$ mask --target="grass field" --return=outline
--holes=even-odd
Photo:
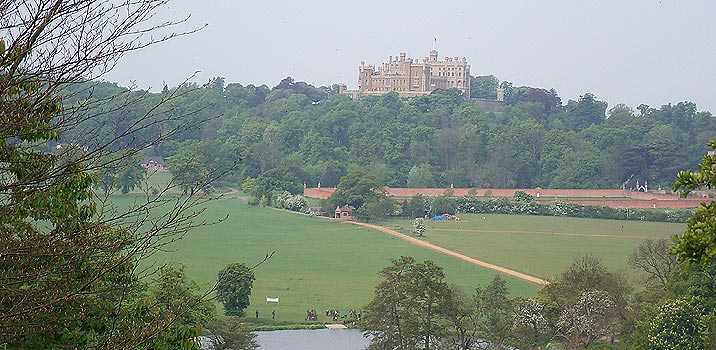
[[[209,202],[206,214],[207,220],[217,219],[229,213],[229,218],[222,223],[197,229],[169,247],[171,251],[159,253],[153,257],[158,263],[171,262],[187,264],[187,275],[207,289],[215,280],[219,270],[232,262],[242,262],[251,265],[261,261],[265,255],[275,251],[274,256],[255,270],[256,278],[251,298],[251,305],[246,312],[252,317],[257,308],[262,319],[269,318],[272,310],[276,310],[276,321],[304,321],[307,309],[317,309],[320,321],[326,321],[324,309],[339,309],[346,314],[349,309],[361,309],[372,297],[374,288],[378,281],[377,272],[401,255],[411,255],[419,261],[431,259],[444,268],[448,283],[456,283],[470,293],[476,286],[484,286],[495,276],[494,272],[441,254],[420,248],[386,234],[349,224],[261,207],[251,207],[236,199]],[[536,294],[538,286],[506,277],[513,296]],[[135,199],[130,196],[118,196],[113,199],[118,205]],[[280,297],[280,304],[266,304],[265,297]]]
[[[554,277],[564,270],[576,257],[588,254],[598,257],[612,270],[624,270],[632,279],[633,284],[638,286],[641,276],[638,271],[631,269],[627,262],[628,257],[637,246],[646,239],[668,238],[685,230],[685,224],[555,217],[543,216],[507,215],[460,214],[460,221],[428,221],[425,240],[472,257],[542,278],[549,279]],[[401,227],[404,232],[408,231],[412,224],[412,220],[394,220],[384,224],[395,227]]]
[[[274,256],[256,269],[256,279],[248,312],[251,317],[257,309],[263,321],[268,321],[272,310],[277,310],[276,322],[299,322],[304,320],[307,309],[317,309],[320,321],[327,321],[323,312],[327,309],[361,309],[371,298],[378,279],[377,272],[401,255],[411,255],[419,261],[431,259],[444,268],[447,281],[459,285],[469,293],[477,286],[485,286],[496,273],[408,243],[387,234],[341,222],[255,206],[249,206],[236,198],[209,202],[205,217],[210,221],[229,215],[228,219],[220,224],[202,227],[191,232],[182,240],[171,245],[169,251],[156,254],[153,258],[158,263],[186,263],[188,276],[208,289],[214,282],[218,271],[229,263],[240,262],[252,265],[262,260],[265,255],[275,251]],[[601,258],[610,269],[623,269],[638,283],[638,273],[627,265],[627,256],[646,238],[666,238],[683,231],[686,225],[645,222],[529,216],[463,214],[460,221],[428,221],[426,240],[475,258],[547,279],[556,276],[568,266],[576,256],[590,254]],[[535,295],[539,287],[517,279],[506,277],[512,296]],[[407,232],[412,220],[394,220],[383,224]],[[126,204],[140,197],[118,196],[112,198],[116,204]],[[280,304],[266,304],[265,297],[280,297]]]

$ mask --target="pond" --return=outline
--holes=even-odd
[[[352,329],[321,329],[319,330],[286,330],[257,332],[257,341],[260,345],[259,350],[284,350],[288,349],[297,350],[308,350],[340,348],[342,350],[361,350],[366,348],[371,343],[368,339],[364,337],[360,331]]]

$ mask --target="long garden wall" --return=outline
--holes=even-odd
[[[714,198],[693,198],[681,199],[675,194],[646,192],[638,192],[626,190],[600,189],[497,189],[462,188],[445,189],[441,188],[385,188],[389,195],[399,197],[411,197],[417,194],[428,196],[437,196],[452,192],[453,196],[464,196],[469,194],[480,196],[511,197],[517,191],[524,191],[543,203],[547,203],[557,198],[566,202],[584,205],[606,206],[616,208],[695,208],[702,202],[712,202]],[[324,199],[329,197],[335,189],[331,188],[304,188],[304,196],[314,198]],[[549,198],[542,200],[543,196]]]

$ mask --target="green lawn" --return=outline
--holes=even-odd
[[[470,293],[477,286],[485,286],[496,273],[410,244],[386,234],[349,224],[265,208],[249,206],[236,199],[209,202],[206,213],[207,220],[217,219],[229,213],[229,218],[222,223],[197,229],[169,247],[171,251],[157,254],[152,258],[159,262],[180,262],[186,264],[188,277],[207,287],[214,282],[218,271],[229,263],[242,262],[251,265],[261,261],[265,255],[275,251],[274,256],[256,269],[256,279],[248,312],[251,317],[258,308],[262,318],[268,317],[273,309],[277,311],[276,321],[303,321],[307,309],[317,309],[321,322],[327,319],[323,317],[325,309],[339,309],[343,312],[363,307],[371,298],[378,279],[377,272],[394,258],[404,255],[414,256],[418,261],[431,259],[444,268],[448,282],[457,284]],[[513,296],[534,295],[538,289],[536,285],[506,277]],[[134,200],[131,196],[116,196],[113,200],[117,205]],[[266,304],[265,297],[280,297],[280,304]]]
[[[472,257],[517,270],[524,273],[547,279],[554,277],[564,270],[576,257],[588,254],[601,258],[607,267],[613,270],[622,269],[632,278],[633,285],[639,285],[641,276],[638,271],[631,269],[627,262],[628,257],[634,249],[647,238],[668,238],[685,230],[685,224],[593,219],[551,217],[544,216],[471,214],[460,214],[460,221],[427,221],[426,240]],[[413,220],[394,220],[385,224],[407,228],[411,226]]]
[[[377,272],[394,258],[404,255],[414,256],[418,261],[431,259],[444,268],[448,282],[457,284],[470,293],[476,286],[485,286],[496,273],[447,256],[412,245],[392,236],[365,228],[324,218],[312,217],[258,206],[252,207],[232,198],[208,203],[206,217],[210,221],[229,215],[227,220],[219,224],[198,228],[170,246],[170,251],[156,254],[153,258],[157,263],[178,262],[186,264],[188,276],[207,289],[215,280],[217,272],[229,263],[240,262],[252,265],[262,260],[265,255],[275,251],[274,256],[256,269],[256,279],[248,312],[251,317],[258,309],[262,319],[268,318],[273,309],[277,312],[276,321],[303,321],[307,309],[316,309],[320,315],[319,320],[326,321],[323,312],[327,309],[359,309],[371,299],[378,278]],[[601,258],[610,269],[624,269],[633,279],[634,284],[638,285],[638,274],[626,264],[627,257],[646,237],[665,238],[684,231],[684,224],[532,216],[462,214],[460,222],[429,221],[425,239],[469,256],[544,278],[556,277],[576,257],[587,253]],[[534,295],[538,290],[538,286],[506,276],[512,296]],[[394,220],[384,224],[407,231],[412,220]],[[112,201],[122,206],[141,198],[130,196],[115,196]],[[265,297],[280,297],[280,304],[266,304]]]

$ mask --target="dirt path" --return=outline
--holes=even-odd
[[[431,228],[431,230],[436,231],[464,232],[487,233],[511,233],[530,234],[553,235],[575,236],[586,237],[598,237],[621,238],[651,239],[658,239],[663,237],[654,236],[634,235],[619,235],[597,234],[587,234],[567,233],[561,232],[539,231],[532,231],[498,230],[486,230],[464,229],[441,229]]]
[[[468,262],[483,267],[502,273],[539,285],[543,285],[548,284],[548,281],[512,270],[469,257],[451,250],[433,244],[408,235],[403,234],[394,230],[381,226],[358,222],[350,221],[350,223],[387,233],[416,245],[430,249],[444,254],[449,255]]]

